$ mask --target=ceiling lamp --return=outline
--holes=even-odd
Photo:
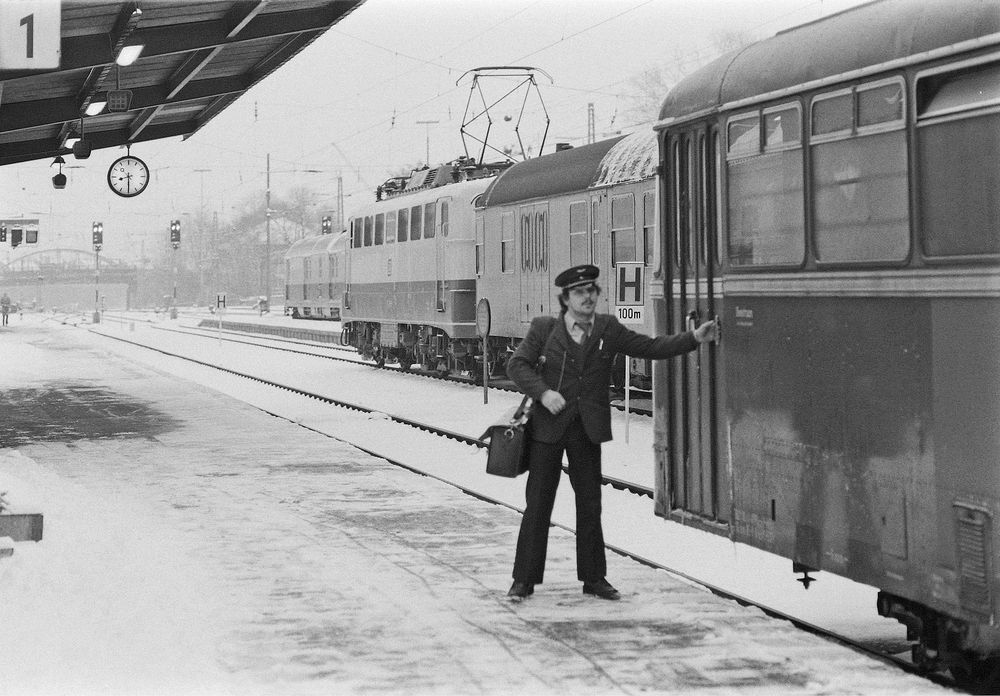
[[[61,156],[57,156],[50,166],[59,164],[59,172],[52,177],[52,181],[54,189],[65,189],[67,177],[62,172],[62,165],[65,164],[65,160]]]
[[[115,62],[120,66],[128,66],[132,64],[138,59],[144,48],[144,44],[123,46],[116,57]]]
[[[79,136],[71,148],[73,154],[76,159],[87,159],[91,155],[92,145],[90,141],[86,139],[84,128],[84,119],[81,117],[80,121]]]
[[[107,105],[107,100],[94,100],[85,108],[85,114],[89,116],[95,116],[101,113]]]

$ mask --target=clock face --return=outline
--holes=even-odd
[[[128,155],[114,161],[109,169],[107,177],[110,188],[117,194],[124,197],[132,197],[141,193],[149,183],[149,171],[147,165],[140,159],[134,156]]]

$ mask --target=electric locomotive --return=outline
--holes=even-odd
[[[665,97],[658,123],[664,275],[655,313],[660,333],[676,332],[713,315],[722,320],[722,342],[654,368],[656,513],[789,558],[795,572],[827,570],[880,589],[877,610],[906,624],[916,662],[929,670],[947,668],[966,687],[1000,687],[1000,331],[1000,3],[995,0],[880,0],[785,32],[722,57],[682,81]]]
[[[307,318],[339,320],[344,289],[344,259],[346,248],[346,236],[343,232],[338,234],[326,233],[304,238],[293,243],[284,256],[286,281],[285,290],[285,312],[296,318]]]
[[[389,360],[408,370],[416,363],[423,369],[444,373],[474,371],[478,351],[475,319],[476,301],[474,254],[473,200],[484,192],[495,175],[509,164],[478,165],[465,157],[433,169],[426,168],[387,181],[376,191],[376,200],[357,210],[349,220],[346,288],[343,307],[343,342],[356,347],[362,355],[381,365]]]

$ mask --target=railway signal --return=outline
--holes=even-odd
[[[328,234],[332,232],[332,218],[329,216],[323,216],[321,223],[321,230],[322,234]]]
[[[98,252],[101,250],[103,242],[103,222],[94,222],[92,225],[92,240],[94,249]]]
[[[181,225],[180,220],[171,220],[169,229],[170,233],[170,241],[172,248],[176,249],[179,248],[181,239]]]

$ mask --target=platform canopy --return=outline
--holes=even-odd
[[[33,41],[12,57],[1,50],[0,85],[0,165],[71,154],[67,139],[83,135],[93,150],[176,136],[189,137],[238,98],[362,4],[364,0],[269,0],[200,2],[161,0],[142,2],[96,2],[92,0],[33,0],[7,4],[0,14],[0,38]],[[18,57],[42,55],[45,48],[45,7],[58,7],[58,47],[52,47],[56,67],[27,70],[17,68]],[[27,13],[19,19],[6,10],[13,7],[43,6],[36,20]],[[136,62],[121,66],[123,50],[142,46]]]

